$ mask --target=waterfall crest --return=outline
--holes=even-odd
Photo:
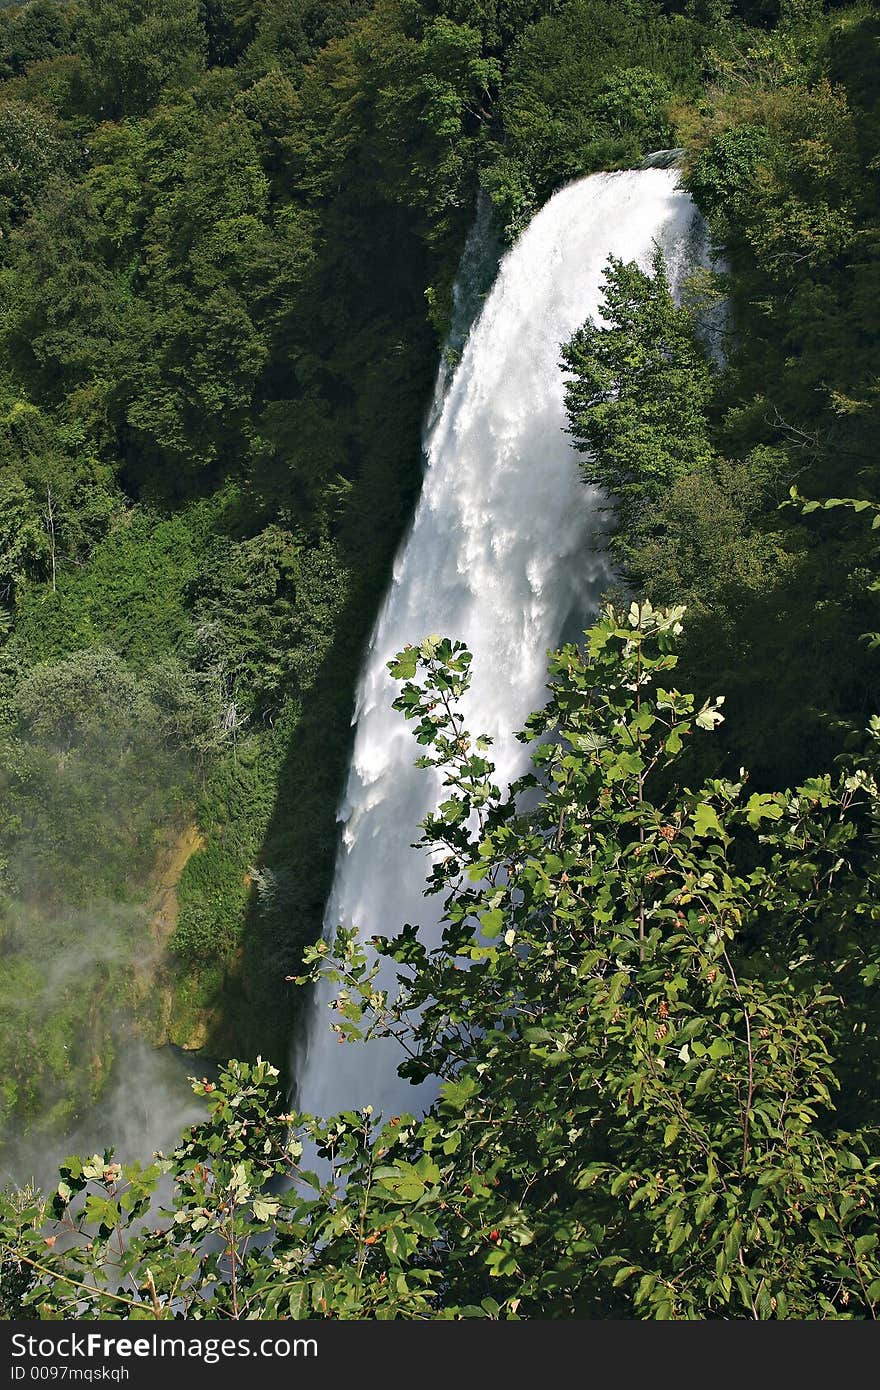
[[[440,899],[422,897],[428,863],[413,846],[419,822],[438,804],[439,779],[413,766],[418,751],[409,726],[390,706],[397,691],[385,665],[401,647],[434,632],[467,642],[474,654],[473,681],[464,714],[471,734],[490,734],[500,786],[522,773],[529,754],[513,737],[531,710],[543,702],[547,651],[587,621],[610,577],[600,540],[602,498],[580,482],[577,458],[564,431],[563,379],[558,366],[559,346],[587,316],[598,316],[604,267],[610,254],[648,266],[656,242],[664,249],[673,281],[691,259],[699,218],[674,169],[653,168],[589,176],[560,190],[540,211],[505,257],[425,438],[428,468],[411,529],[400,550],[365,661],[356,702],[354,748],[340,816],[343,831],[325,925],[328,936],[340,924],[357,927],[364,936],[395,933],[404,922],[419,923],[425,940],[437,935]],[[395,1074],[399,1055],[393,1042],[338,1045],[331,1024],[329,989],[317,989],[298,1081],[298,1107],[321,1115],[370,1104],[383,1113],[418,1108],[417,1092]]]

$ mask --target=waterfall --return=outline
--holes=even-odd
[[[481,189],[477,201],[476,215],[465,244],[452,292],[452,303],[447,331],[438,369],[432,401],[426,418],[425,433],[427,443],[440,416],[448,387],[484,298],[490,289],[496,273],[502,247],[493,227],[493,210],[491,200]]]
[[[397,691],[385,665],[401,647],[434,633],[465,641],[474,653],[473,682],[464,712],[471,734],[489,734],[501,787],[523,772],[528,753],[513,737],[531,710],[543,703],[547,650],[585,625],[610,577],[600,541],[602,499],[579,480],[578,460],[566,436],[559,345],[589,316],[598,316],[604,267],[610,254],[648,266],[655,242],[665,250],[673,282],[692,258],[699,220],[689,197],[678,188],[675,169],[655,168],[589,176],[560,190],[539,212],[503,260],[438,409],[431,410],[425,441],[427,467],[420,499],[367,653],[356,702],[356,729],[350,772],[340,812],[342,839],[325,924],[329,936],[339,924],[356,927],[365,936],[394,934],[404,923],[419,923],[425,940],[436,934],[440,899],[423,897],[427,860],[413,846],[419,823],[439,802],[437,774],[413,767],[418,751],[409,726],[390,706]],[[418,1107],[417,1093],[395,1073],[400,1056],[392,1041],[339,1044],[331,1028],[331,991],[317,988],[298,1084],[299,1108],[324,1115],[369,1104],[385,1114]],[[394,967],[385,961],[383,985],[394,985]]]

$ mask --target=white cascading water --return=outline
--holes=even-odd
[[[405,922],[419,923],[424,940],[437,936],[440,897],[423,898],[427,861],[413,846],[419,823],[439,803],[439,779],[413,765],[419,751],[408,723],[390,707],[399,689],[386,665],[399,649],[434,633],[465,641],[474,654],[473,683],[465,708],[467,729],[492,736],[498,783],[503,787],[522,772],[529,754],[513,735],[544,698],[547,650],[557,645],[568,624],[584,627],[610,577],[600,540],[602,498],[580,481],[578,459],[566,434],[559,346],[586,318],[599,316],[603,270],[610,255],[648,267],[656,243],[665,251],[672,281],[692,259],[700,220],[674,169],[652,168],[587,177],[562,189],[540,211],[505,257],[425,441],[428,466],[412,526],[399,554],[365,662],[355,709],[356,731],[348,782],[340,814],[342,837],[325,926],[330,936],[339,924],[357,927],[364,937],[394,934]],[[339,1044],[332,1027],[332,992],[322,985],[317,991],[297,1083],[299,1109],[325,1115],[370,1104],[378,1114],[418,1108],[419,1094],[395,1072],[401,1057],[393,1041]],[[394,967],[385,962],[383,986],[394,985]]]

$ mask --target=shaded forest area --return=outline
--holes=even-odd
[[[0,13],[0,1049],[4,1122],[63,1125],[104,1083],[115,1037],[112,998],[151,1040],[285,1063],[294,1007],[285,980],[319,932],[335,847],[335,807],[347,758],[352,692],[364,645],[420,480],[420,432],[448,316],[451,284],[481,186],[508,240],[561,182],[596,169],[626,167],[660,146],[686,147],[686,181],[728,260],[729,274],[698,278],[677,316],[658,282],[618,283],[621,342],[666,345],[599,414],[588,343],[573,365],[592,386],[571,402],[576,441],[593,442],[606,487],[627,499],[614,542],[624,582],[655,600],[689,605],[681,677],[687,689],[727,691],[724,731],[701,751],[693,776],[751,768],[755,790],[809,778],[847,747],[855,757],[876,703],[876,546],[868,507],[877,497],[878,20],[869,5],[573,0],[314,2],[307,0],[100,0],[92,5],[36,0]],[[196,835],[166,937],[151,935],[149,906],[157,862]],[[730,306],[725,369],[713,371],[693,346],[702,316],[725,297]],[[790,489],[807,498],[849,498],[866,506],[803,511]],[[621,367],[611,342],[599,366],[616,388]],[[680,426],[667,438],[670,399]]]

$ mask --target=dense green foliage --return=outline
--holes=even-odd
[[[114,904],[147,899],[152,868],[196,822],[203,842],[184,872],[160,974],[174,1001],[164,1036],[219,1052],[285,1056],[292,1004],[282,982],[319,930],[335,845],[335,804],[347,754],[350,698],[360,654],[417,484],[423,411],[449,306],[451,281],[480,181],[496,199],[499,226],[514,230],[563,177],[634,158],[670,136],[671,103],[699,92],[701,55],[714,29],[705,14],[669,14],[652,0],[461,4],[434,0],[243,0],[103,0],[97,5],[35,0],[0,12],[0,622],[3,737],[10,769],[42,767],[38,780],[16,771],[3,782],[0,839],[6,911],[19,922],[60,906],[114,917]],[[102,706],[101,672],[115,656],[137,684],[138,737],[114,723],[104,743],[80,739],[72,759],[21,716],[19,686],[49,691],[75,657],[84,712]],[[77,807],[76,832],[39,826],[37,808],[51,782],[59,809]],[[73,1068],[47,1071],[47,1087],[73,1085]],[[132,993],[123,950],[113,988]],[[30,873],[16,847],[38,840]],[[29,969],[28,929],[12,934]]]
[[[399,1039],[402,1075],[441,1082],[439,1098],[422,1120],[351,1112],[321,1120],[278,1113],[267,1064],[237,1065],[195,1088],[212,1106],[169,1158],[145,1172],[102,1156],[66,1162],[49,1213],[25,1197],[4,1204],[3,1265],[27,1285],[26,1306],[42,1316],[159,1317],[435,1317],[874,1318],[880,1297],[876,1104],[843,1133],[834,1106],[855,1080],[840,1058],[880,970],[871,828],[878,812],[878,784],[866,768],[814,778],[792,792],[750,793],[745,780],[713,779],[694,791],[678,784],[675,769],[686,743],[721,724],[720,698],[698,705],[672,685],[682,613],[633,604],[629,613],[606,610],[582,647],[566,646],[551,659],[549,704],[526,725],[535,769],[503,797],[497,789],[488,741],[468,736],[456,705],[469,686],[470,652],[438,637],[401,653],[391,669],[404,686],[395,706],[414,722],[424,766],[440,769],[449,797],[424,824],[422,843],[436,853],[429,891],[444,895],[443,941],[428,950],[411,927],[373,943],[399,966],[396,996],[375,984],[376,963],[352,933],[342,935],[333,961],[324,942],[309,955],[338,987],[335,1028],[346,1047],[376,1035]],[[139,1228],[160,1171],[174,1175],[174,1207]]]
[[[561,347],[572,436],[588,479],[615,497],[612,546],[626,595],[688,607],[679,668],[687,690],[725,689],[725,723],[711,740],[665,730],[655,764],[636,766],[666,720],[692,727],[690,697],[660,697],[650,679],[634,716],[620,671],[637,651],[664,665],[672,638],[616,618],[554,668],[553,702],[531,727],[565,730],[537,755],[544,800],[529,814],[493,794],[483,749],[458,762],[413,679],[461,685],[467,662],[453,650],[403,657],[404,708],[457,783],[427,839],[448,841],[449,938],[430,959],[410,936],[387,948],[412,972],[399,1021],[381,1011],[370,1027],[407,1029],[419,1069],[449,1081],[429,1118],[373,1134],[367,1117],[315,1123],[349,1170],[347,1190],[266,1198],[264,1182],[297,1162],[276,1115],[272,1159],[254,1154],[222,1106],[177,1155],[184,1215],[161,1238],[135,1234],[126,1259],[158,1280],[145,1308],[118,1302],[101,1252],[122,1175],[91,1165],[93,1250],[63,1257],[90,1270],[95,1310],[156,1315],[205,1230],[238,1246],[228,1213],[264,1232],[277,1216],[275,1268],[254,1247],[241,1269],[242,1311],[400,1315],[621,1313],[657,1316],[865,1316],[876,1307],[874,1130],[880,1085],[870,936],[877,634],[878,403],[878,19],[869,5],[800,0],[102,0],[34,0],[0,11],[0,1108],[6,1130],[70,1125],[107,1082],[120,1008],[157,1041],[285,1063],[296,1000],[284,984],[319,933],[332,865],[355,670],[418,483],[420,432],[459,253],[481,184],[508,239],[564,179],[627,165],[661,145],[686,147],[685,179],[725,260],[672,295],[665,267],[608,266],[606,316]],[[269,1073],[239,1065],[218,1084],[268,1126]],[[171,917],[156,925],[154,885],[181,846],[198,846],[176,878]],[[346,1030],[370,966],[346,940]],[[45,1264],[37,1201],[16,1216],[32,1234],[7,1244]],[[470,843],[460,799],[482,807],[485,852]],[[209,1316],[232,1294],[222,1241]],[[35,1297],[50,1312],[75,1291],[49,1277]],[[461,1077],[449,1079],[452,1031],[467,1041]],[[122,1224],[146,1195],[133,1173]],[[28,1284],[22,1265],[2,1299]],[[457,876],[479,862],[488,882]]]
[[[874,540],[851,512],[805,514],[784,504],[794,484],[805,496],[877,499],[878,432],[876,305],[880,196],[873,156],[878,128],[877,52],[880,30],[875,14],[856,8],[764,33],[743,32],[725,55],[714,54],[715,76],[696,105],[679,113],[680,138],[689,146],[686,179],[728,264],[724,273],[698,275],[676,309],[661,263],[651,277],[634,265],[609,267],[604,328],[587,324],[563,350],[571,427],[577,446],[596,451],[584,469],[620,499],[613,545],[629,582],[659,602],[686,602],[691,616],[685,664],[690,682],[719,681],[728,692],[730,748],[722,766],[733,772],[744,761],[767,783],[804,777],[834,758],[848,732],[857,744],[867,716],[878,708],[876,659],[859,637],[877,626]],[[724,357],[721,366],[707,351],[707,343]]]
[[[562,349],[562,365],[571,375],[566,388],[566,406],[576,447],[588,456],[584,463],[585,478],[615,499],[618,516],[618,551],[624,539],[652,528],[658,508],[679,478],[703,470],[711,454],[705,411],[712,385],[708,363],[696,338],[689,310],[675,305],[660,253],[655,254],[653,278],[636,265],[612,260],[606,273],[605,326],[587,322]]]

